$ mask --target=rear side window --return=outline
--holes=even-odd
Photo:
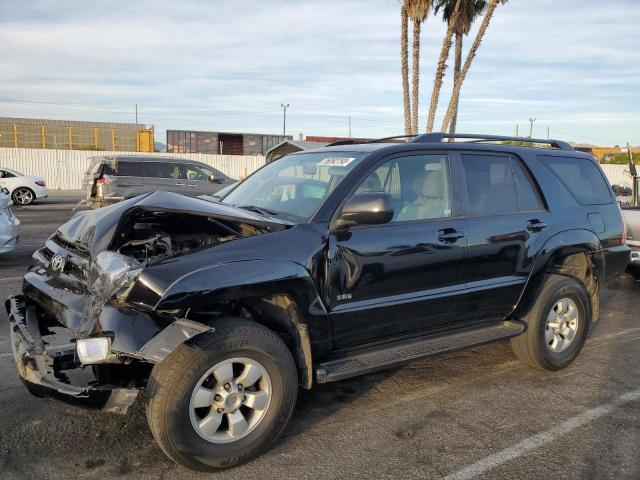
[[[474,215],[489,215],[509,213],[518,211],[516,192],[509,158],[504,156],[477,154],[463,154],[461,158],[463,167],[468,198],[468,204],[465,209],[467,214]]]
[[[546,164],[580,204],[585,205],[608,204],[612,202],[612,199],[607,182],[598,168],[593,162],[587,159],[566,157],[545,156],[541,156],[542,161]]]
[[[131,161],[119,160],[117,168],[117,176],[134,176],[138,177],[142,176],[141,162],[137,161]]]
[[[519,161],[514,158],[511,158],[511,165],[516,186],[518,205],[520,211],[542,210],[544,207],[536,188],[532,182],[530,176],[525,172],[524,168]]]
[[[153,162],[148,162],[144,162],[144,177],[175,179],[184,179],[185,177],[180,164],[175,163]]]

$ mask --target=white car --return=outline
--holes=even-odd
[[[0,167],[0,187],[6,188],[10,193],[11,198],[16,205],[28,205],[34,202],[36,199],[47,198],[48,192],[45,181],[43,177],[24,175],[16,171]]]
[[[7,189],[0,187],[0,253],[4,253],[14,249],[18,241],[21,229],[20,222],[11,209],[12,202]]]

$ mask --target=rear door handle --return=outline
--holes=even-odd
[[[443,229],[438,231],[438,235],[437,238],[439,242],[446,243],[455,243],[459,239],[465,237],[464,233],[456,230],[452,228]]]
[[[186,184],[184,183],[175,183],[175,186],[186,186]]]
[[[532,219],[527,222],[527,230],[531,231],[532,232],[539,231],[547,227],[549,225],[548,224],[537,219]]]

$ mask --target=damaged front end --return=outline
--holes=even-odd
[[[132,289],[145,281],[144,272],[159,263],[245,237],[282,229],[285,225],[237,208],[166,192],[154,192],[109,207],[79,213],[59,228],[33,256],[34,263],[25,275],[22,294],[7,300],[6,307],[9,314],[12,348],[19,375],[33,394],[53,397],[84,406],[122,413],[133,403],[140,388],[144,386],[153,365],[163,360],[182,343],[202,333],[213,330],[206,322],[190,320],[186,311],[161,311],[150,305],[128,302],[128,296]],[[161,294],[162,287],[145,284],[145,288]]]

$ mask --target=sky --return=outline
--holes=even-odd
[[[139,122],[154,125],[157,141],[164,143],[166,129],[202,130],[282,134],[282,103],[287,103],[287,134],[347,136],[350,116],[353,137],[378,137],[403,134],[402,99],[399,46],[400,26],[400,0],[229,0],[133,1],[1,0],[0,9],[0,116],[121,122],[134,122],[137,102]],[[555,138],[602,145],[640,144],[640,0],[512,0],[498,7],[461,92],[458,132],[512,135],[529,133],[529,118],[535,118],[533,136]],[[442,18],[431,15],[422,27],[420,129],[424,130],[436,64],[445,30]],[[452,87],[449,74],[443,87],[436,123],[439,127]],[[465,40],[465,52],[472,43],[479,21]]]

